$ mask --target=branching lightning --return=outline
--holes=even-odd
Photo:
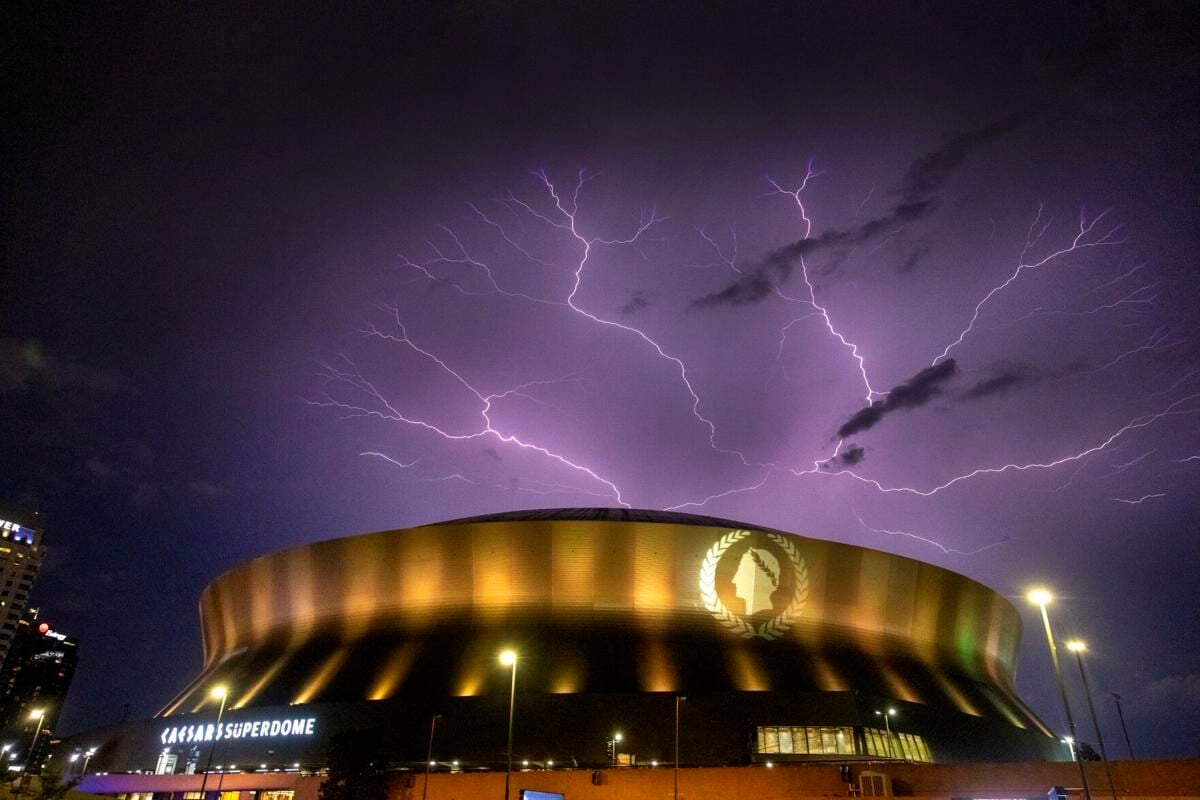
[[[1089,219],[1081,213],[1078,232],[1069,246],[1059,249],[1040,259],[1026,263],[1025,258],[1038,243],[1050,225],[1050,221],[1042,222],[1043,207],[1039,207],[1038,213],[1030,228],[1016,268],[1005,280],[987,292],[975,306],[969,322],[960,332],[957,338],[952,342],[930,363],[935,366],[949,355],[950,351],[962,343],[974,328],[984,306],[995,296],[1016,281],[1024,272],[1038,269],[1066,255],[1092,248],[1117,245],[1123,242],[1115,238],[1121,226],[1110,227],[1097,237],[1091,239],[1094,228],[1108,215],[1109,209]]]
[[[668,219],[651,207],[624,237],[605,238],[590,231],[580,212],[581,195],[591,176],[580,169],[568,189],[556,183],[544,169],[532,173],[540,192],[531,198],[508,192],[498,203],[503,213],[495,214],[473,203],[467,204],[476,221],[527,262],[554,271],[544,291],[518,291],[489,258],[477,254],[453,228],[440,225],[424,259],[401,256],[400,264],[424,279],[451,287],[463,298],[503,298],[554,309],[625,337],[648,351],[679,379],[692,418],[707,432],[708,446],[715,452],[735,457],[740,467],[756,469],[754,476],[700,499],[667,506],[668,510],[697,509],[728,498],[760,491],[777,475],[849,479],[878,493],[929,498],[970,481],[1008,473],[1025,473],[1076,464],[1070,479],[1055,492],[1069,487],[1094,455],[1115,449],[1137,433],[1169,417],[1200,414],[1200,393],[1186,395],[1098,437],[1090,445],[1050,460],[1017,461],[979,467],[925,486],[892,483],[863,475],[856,467],[864,452],[839,438],[831,453],[800,467],[756,462],[721,440],[712,407],[702,399],[682,355],[643,327],[606,316],[585,303],[587,281],[601,248],[634,248],[651,229]],[[496,423],[493,412],[500,402],[520,398],[578,420],[530,390],[575,378],[536,380],[489,393],[481,389],[448,359],[417,343],[402,320],[399,306],[382,306],[390,319],[384,328],[371,323],[358,331],[364,337],[404,348],[455,381],[471,399],[477,414],[451,424],[409,413],[365,375],[349,357],[322,365],[324,378],[351,391],[357,399],[329,395],[310,404],[342,411],[347,417],[366,417],[411,427],[455,443],[488,438],[536,455],[592,482],[595,488],[525,478],[505,484],[472,477],[469,470],[416,479],[437,482],[457,481],[537,495],[582,494],[630,506],[616,479],[545,443]],[[1053,227],[1042,205],[1028,227],[1013,270],[975,301],[967,322],[929,365],[938,366],[974,332],[988,304],[1026,274],[1091,250],[1119,245],[1121,225],[1108,224],[1108,209],[1093,216],[1082,213],[1071,241],[1046,253],[1044,243]],[[799,298],[785,293],[778,282],[771,282],[771,296],[806,308],[782,324],[774,350],[774,363],[782,372],[785,346],[801,322],[814,317],[849,356],[862,387],[861,397],[870,409],[890,393],[874,388],[864,353],[819,298],[804,253],[794,260],[803,286]],[[1125,283],[1119,297],[1072,310],[1035,309],[1020,319],[1038,315],[1080,319],[1120,310],[1145,311],[1158,304],[1160,282],[1141,282],[1129,291],[1127,284],[1147,266],[1142,262],[1086,292],[1084,298]],[[694,230],[716,258],[708,263],[683,265],[692,269],[724,268],[743,278],[750,273],[740,265],[738,231],[730,226],[727,247],[701,227]],[[787,188],[768,175],[769,196],[789,198],[799,213],[801,241],[811,239],[814,227],[803,193],[817,175],[810,161],[798,186]],[[1145,340],[1081,375],[1101,373],[1141,355],[1184,344],[1163,324]],[[907,530],[870,526],[856,513],[860,528],[876,534],[907,538],[938,548],[943,554],[968,556],[998,547],[1005,539],[967,552]],[[548,260],[524,241],[530,229],[544,229],[571,251]],[[1112,465],[1104,478],[1119,475],[1148,459],[1158,449],[1153,447],[1127,462]],[[360,453],[407,471],[422,460],[405,461],[374,449]],[[893,230],[879,230],[870,237],[874,252],[905,230],[899,222]],[[1167,496],[1165,492],[1110,500],[1131,506]],[[1190,369],[1166,388],[1147,396],[1171,395],[1195,373]],[[875,187],[853,208],[856,221],[875,193]],[[1182,464],[1200,459],[1194,455],[1173,460]]]

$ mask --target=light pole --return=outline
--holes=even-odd
[[[895,716],[897,712],[894,708],[888,708],[885,712],[878,710],[874,710],[875,716],[882,716],[885,722],[885,729],[887,736],[888,754],[889,758],[895,759],[895,755],[893,747],[892,736],[890,730],[890,717]]]
[[[680,721],[680,705],[686,698],[676,694],[675,699],[675,729],[674,752],[674,800],[678,800],[679,794],[679,743]]]
[[[1112,696],[1116,706],[1123,733],[1129,754],[1130,760],[1135,760],[1130,739],[1128,733],[1123,715],[1121,704],[1121,696],[1113,691]]]
[[[607,740],[607,744],[610,751],[613,767],[617,767],[617,746],[623,739],[623,734],[620,732],[615,732],[610,739]]]
[[[44,721],[46,711],[44,708],[31,711],[29,718],[30,720],[37,719],[38,721],[33,739],[31,743],[24,770],[27,774],[29,771],[30,763],[35,756],[37,743]]]
[[[89,748],[85,753],[83,765],[81,772],[81,777],[86,776],[87,772],[88,764],[91,758],[96,752],[95,748]]]
[[[1086,649],[1086,644],[1081,640],[1075,639],[1066,642],[1067,649],[1075,654],[1080,676],[1084,689],[1094,727],[1101,756],[1105,769],[1107,778],[1114,800],[1117,798],[1115,786],[1105,748],[1101,731],[1091,695],[1082,659],[1082,654]]]
[[[515,650],[507,649],[500,653],[499,659],[501,664],[511,667],[510,699],[508,721],[507,757],[504,800],[508,800],[510,788],[513,746],[513,725],[515,702],[515,689],[517,673],[518,654]]]
[[[205,800],[206,783],[211,767],[221,729],[221,721],[229,689],[223,685],[216,685],[210,692],[210,697],[220,701],[216,724],[216,731],[202,779],[200,791],[200,800]]]
[[[1078,741],[1077,731],[1071,712],[1067,693],[1048,616],[1047,606],[1053,599],[1051,593],[1044,589],[1036,589],[1029,592],[1027,596],[1028,600],[1039,607],[1052,659],[1054,670],[1071,736],[1072,741]],[[1091,800],[1090,789],[1088,785],[1085,768],[1082,762],[1076,759],[1078,765],[1085,798]]]
[[[432,756],[432,752],[436,721],[443,715],[437,714],[432,715],[425,770],[425,777],[422,795],[422,800],[426,799],[431,767],[433,766]]]

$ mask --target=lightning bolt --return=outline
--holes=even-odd
[[[1104,450],[1129,432],[1145,428],[1166,417],[1185,414],[1200,414],[1200,408],[1177,410],[1180,405],[1200,398],[1200,392],[1177,400],[1159,412],[1136,418],[1120,428],[1098,444],[1077,453],[1048,462],[1012,463],[994,467],[981,468],[954,477],[929,489],[919,489],[903,486],[886,486],[876,480],[863,477],[850,470],[841,470],[827,474],[833,476],[847,476],[872,486],[882,493],[901,493],[929,497],[965,481],[984,475],[1052,469],[1063,464],[1074,463]]]
[[[839,331],[835,328],[827,308],[818,303],[805,258],[801,255],[799,259],[802,279],[808,292],[808,301],[822,318],[829,333],[840,342],[843,347],[850,351],[851,356],[857,364],[862,381],[866,390],[865,399],[868,405],[872,404],[874,399],[885,394],[874,390],[868,376],[863,356],[859,353],[857,345],[851,342]],[[798,188],[786,189],[768,175],[766,179],[773,189],[773,193],[791,197],[797,206],[804,227],[802,241],[810,238],[813,225],[801,196],[810,181],[821,173],[813,171],[811,159],[806,170],[806,174]]]
[[[407,416],[386,399],[382,392],[347,359],[349,369],[341,370],[325,364],[325,377],[331,381],[345,384],[364,394],[375,402],[376,407],[370,408],[340,401],[328,396],[322,401],[306,401],[311,405],[337,408],[348,412],[350,416],[368,416],[421,428],[451,441],[460,441],[491,437],[505,444],[514,445],[524,450],[536,453],[571,469],[585,474],[608,488],[619,505],[631,507],[625,500],[619,487],[611,480],[600,475],[592,469],[544,446],[524,439],[515,434],[506,433],[496,428],[490,415],[493,402],[529,386],[546,383],[546,381],[532,381],[502,392],[485,394],[479,390],[444,360],[430,351],[419,346],[410,338],[397,308],[384,306],[384,309],[392,313],[398,333],[386,332],[371,324],[360,332],[364,335],[402,345],[430,361],[460,384],[479,401],[481,424],[478,429],[463,433],[454,433],[426,420]],[[465,476],[457,475],[461,480],[469,480]]]
[[[1116,498],[1118,497],[1111,498],[1113,501],[1124,504],[1133,505],[1139,505],[1148,500],[1158,498],[1166,497],[1167,493],[1155,493],[1141,496],[1140,498],[1134,499]]]
[[[736,456],[744,466],[762,466],[751,463],[743,452],[718,445],[716,423],[701,411],[701,399],[689,377],[685,363],[677,356],[667,352],[661,344],[640,328],[602,317],[583,308],[577,301],[585,272],[596,246],[632,245],[657,222],[663,221],[653,209],[648,215],[644,213],[638,227],[632,235],[624,239],[607,239],[586,236],[580,232],[578,217],[580,194],[587,179],[586,172],[579,170],[569,206],[545,170],[539,170],[533,174],[540,181],[552,200],[559,218],[555,219],[539,211],[526,202],[510,194],[510,201],[544,222],[569,233],[579,245],[581,253],[575,268],[573,285],[565,303],[573,311],[594,323],[619,330],[636,337],[650,347],[658,357],[673,364],[690,399],[692,416],[708,429],[710,447],[717,452]]]
[[[1101,366],[1083,373],[1086,374],[1096,374],[1104,371],[1118,364],[1127,358],[1143,352],[1156,351],[1174,347],[1184,344],[1187,340],[1180,340],[1169,343],[1170,334],[1165,325],[1155,330],[1141,345],[1126,351]]]
[[[870,532],[890,536],[910,538],[937,548],[945,554],[954,554],[966,556],[974,555],[994,548],[1006,543],[1008,539],[1001,539],[970,551],[965,551],[954,548],[947,547],[933,539],[913,533],[905,531],[871,527],[855,512],[855,516],[862,528]]]
[[[1067,247],[1063,247],[1036,261],[1026,262],[1025,257],[1037,244],[1049,226],[1050,222],[1041,223],[1043,207],[1039,207],[1038,213],[1030,228],[1016,268],[1005,280],[987,292],[976,305],[970,320],[955,339],[930,364],[935,366],[949,355],[950,351],[962,343],[974,328],[984,306],[996,295],[1004,290],[1019,278],[1024,272],[1038,269],[1066,255],[1091,248],[1119,245],[1124,242],[1114,238],[1121,226],[1113,226],[1096,238],[1089,238],[1096,227],[1108,214],[1108,209],[1089,220],[1081,211],[1078,233]]]

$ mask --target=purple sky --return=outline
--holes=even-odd
[[[643,10],[367,12],[350,19],[311,14],[47,12],[9,21],[5,81],[18,112],[5,134],[0,420],[9,465],[0,477],[0,500],[41,508],[52,553],[34,596],[58,627],[83,639],[82,661],[63,730],[152,713],[199,665],[195,602],[204,583],[240,560],[300,542],[512,508],[618,504],[706,513],[901,553],[965,573],[1012,597],[1027,614],[1017,687],[1051,726],[1063,728],[1044,641],[1020,596],[1038,582],[1063,595],[1051,609],[1058,632],[1089,639],[1091,676],[1110,753],[1124,753],[1109,693],[1122,692],[1138,755],[1197,755],[1200,709],[1200,630],[1195,613],[1200,445],[1200,365],[1197,358],[1197,138],[1194,30],[1172,6],[1150,13],[1064,7],[921,13],[875,5],[844,11]],[[1082,739],[1094,742],[1074,671],[1069,673]]]

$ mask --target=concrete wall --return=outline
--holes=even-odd
[[[1041,798],[1054,785],[1067,787],[1072,798],[1081,797],[1078,767],[1071,762],[968,765],[884,765],[851,767],[855,776],[866,769],[891,776],[896,795],[932,800],[964,800],[968,798]],[[848,785],[841,780],[838,766],[781,766],[769,767],[680,769],[679,777],[680,800],[801,800],[850,796]],[[593,772],[587,770],[522,772],[513,774],[510,800],[515,800],[521,788],[563,792],[568,800],[674,800],[673,772],[670,768],[601,770],[599,786],[592,783]],[[1200,797],[1200,760],[1114,762],[1113,769],[1119,798],[1133,800]],[[427,800],[502,800],[504,791],[503,773],[433,774],[428,787]],[[421,800],[424,776],[418,775],[394,781],[388,800]],[[1093,799],[1111,797],[1102,765],[1090,764],[1087,771]]]

